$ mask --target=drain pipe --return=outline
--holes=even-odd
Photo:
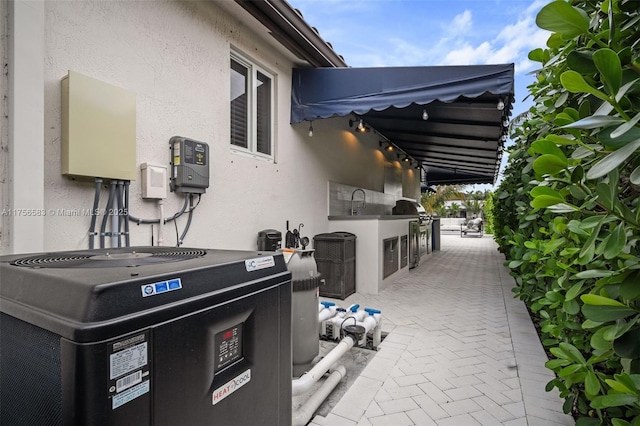
[[[346,370],[343,365],[339,365],[330,369],[331,374],[323,383],[319,389],[294,413],[293,422],[293,426],[302,426],[306,425],[323,402],[346,375]]]
[[[347,335],[335,347],[310,370],[297,379],[292,380],[292,395],[296,396],[307,392],[312,386],[316,382],[350,349],[358,342],[351,336]],[[371,321],[361,323],[365,329],[365,335],[375,327],[380,320],[380,314],[375,314]]]

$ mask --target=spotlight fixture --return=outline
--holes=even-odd
[[[417,162],[416,166],[414,168],[418,170],[420,170],[422,167],[420,162]]]
[[[405,162],[409,162],[410,160],[410,158],[406,155],[405,155],[402,161]]]
[[[504,100],[501,98],[499,98],[497,105],[497,109],[501,111],[504,110],[505,106]]]
[[[382,150],[389,152],[393,152],[395,148],[394,147],[390,142],[386,141],[379,141],[379,145]]]
[[[428,121],[429,116],[426,110],[427,109],[423,109],[422,115],[422,119],[426,121],[427,119]]]
[[[310,122],[310,124],[308,132],[309,137],[313,137],[313,131],[312,122]]]
[[[357,126],[354,131],[360,133],[365,133],[370,131],[370,128],[365,125],[363,119],[359,119],[358,122]],[[354,126],[355,122],[354,120],[349,120],[349,127],[353,127]]]

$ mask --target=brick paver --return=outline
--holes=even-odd
[[[442,235],[441,250],[422,258],[420,265],[378,295],[356,294],[338,303],[345,306],[354,303],[380,309],[383,315],[383,330],[389,333],[379,351],[359,377],[367,386],[352,386],[327,417],[315,416],[311,425],[357,424],[366,425],[535,425],[539,424],[574,425],[573,419],[562,412],[562,401],[556,393],[545,393],[544,386],[554,375],[544,367],[546,357],[524,305],[512,296],[513,279],[503,265],[504,260],[491,236],[462,238],[457,235]]]

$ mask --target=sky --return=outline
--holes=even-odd
[[[545,46],[549,33],[538,28],[535,24],[535,17],[540,8],[552,0],[287,0],[291,6],[301,11],[305,20],[316,29],[324,40],[330,43],[338,54],[342,55],[349,66],[359,67],[458,65],[469,65],[515,63],[515,100],[512,117],[526,111],[532,104],[527,88],[534,78],[533,74],[540,64],[528,60],[527,55],[533,49]],[[477,185],[466,190],[493,189],[492,185]],[[506,154],[503,158],[503,169],[507,159]]]

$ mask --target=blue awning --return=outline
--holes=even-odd
[[[355,116],[421,164],[429,184],[494,183],[501,159],[507,120],[510,114],[514,93],[514,64],[500,65],[407,67],[363,68],[299,68],[293,70],[292,85],[291,122],[296,123],[338,116]],[[505,106],[501,110],[497,107],[500,102]],[[427,120],[422,119],[425,111],[428,116]]]

